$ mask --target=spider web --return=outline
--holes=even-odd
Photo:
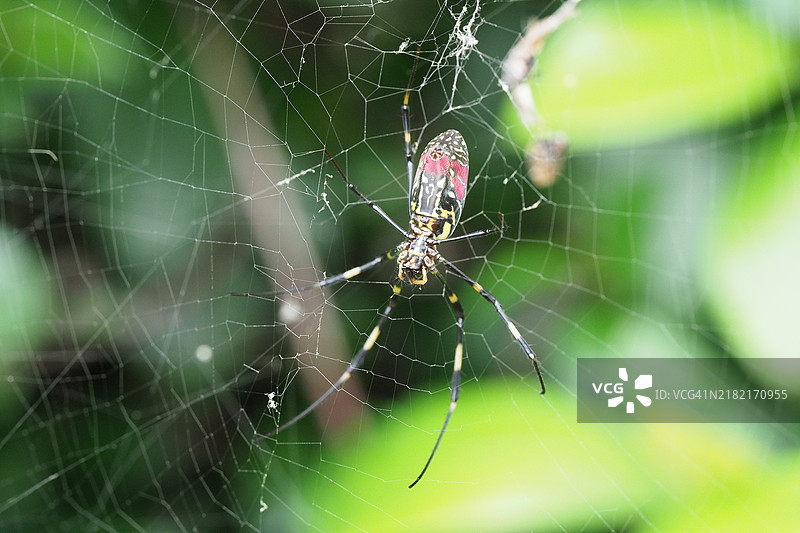
[[[109,3],[5,0],[0,6],[0,367],[0,465],[0,525],[3,530],[160,531],[429,531],[790,530],[800,471],[797,428],[790,425],[576,424],[575,371],[580,357],[732,357],[730,383],[797,390],[798,376],[778,376],[744,358],[797,356],[797,185],[800,12],[793,2],[711,1],[688,3],[587,0],[548,40],[529,82],[536,109],[526,107],[504,77],[504,58],[527,31],[527,20],[556,12],[556,2],[361,2],[313,1]],[[331,161],[403,228],[409,215],[400,105],[409,90],[414,147],[451,127],[462,132],[470,150],[471,170],[459,235],[506,224],[505,232],[440,246],[440,252],[496,296],[542,361],[549,393],[539,397],[536,373],[493,308],[459,279],[447,277],[465,307],[464,380],[458,408],[428,473],[412,491],[407,489],[429,454],[448,406],[456,335],[455,318],[435,279],[419,292],[408,287],[365,363],[344,388],[303,421],[271,438],[256,438],[290,419],[327,389],[366,340],[388,300],[397,265],[390,262],[344,283],[291,295],[244,299],[230,293],[293,289],[364,263],[398,245],[404,237],[348,191]],[[570,158],[550,160],[553,184],[532,180],[531,146],[553,135],[570,141]],[[676,57],[673,73],[658,60]]]

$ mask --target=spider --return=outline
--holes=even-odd
[[[466,282],[492,305],[505,323],[510,333],[534,365],[541,387],[541,394],[545,394],[545,385],[535,354],[506,313],[499,301],[487,290],[439,253],[437,245],[477,237],[504,230],[503,225],[458,236],[452,236],[460,217],[466,194],[469,160],[467,145],[461,133],[453,129],[441,133],[431,140],[422,153],[415,175],[412,156],[410,125],[409,94],[408,90],[401,108],[409,186],[409,230],[405,231],[377,205],[363,194],[345,175],[327,150],[326,154],[348,187],[369,206],[404,236],[404,240],[398,246],[361,265],[311,284],[286,290],[258,293],[236,293],[241,296],[265,297],[299,292],[351,279],[389,260],[397,260],[397,279],[391,283],[393,292],[376,325],[345,371],[329,389],[296,416],[266,434],[257,434],[256,439],[270,437],[293,425],[310,413],[334,392],[340,389],[362,363],[367,353],[371,350],[395,307],[404,281],[420,288],[427,283],[429,274],[436,277],[442,285],[446,296],[455,313],[457,330],[449,407],[441,430],[426,463],[417,478],[409,485],[410,489],[419,482],[432,462],[458,401],[463,353],[463,333],[464,311],[455,292],[450,288],[441,272],[437,268],[437,263],[444,265],[449,272]]]

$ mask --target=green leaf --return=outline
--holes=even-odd
[[[16,233],[0,224],[0,302],[0,354],[15,360],[14,351],[28,349],[37,346],[41,339],[40,334],[47,329],[46,319],[51,305],[49,299],[50,284],[44,267],[26,234]]]
[[[47,125],[51,106],[76,92],[89,91],[96,86],[107,93],[117,94],[130,73],[131,57],[136,52],[136,38],[111,19],[106,12],[94,8],[89,2],[60,2],[56,0],[43,0],[33,3],[11,0],[0,15],[0,107],[0,140],[4,145],[27,144],[25,117],[35,116]],[[59,126],[65,127],[62,121],[69,121],[69,112],[66,117],[59,118]]]
[[[12,0],[2,16],[3,36],[0,40],[0,53],[4,75],[11,77],[30,77],[53,81],[61,88],[65,82],[74,82],[78,85],[85,83],[104,86],[108,89],[118,86],[124,78],[130,53],[128,49],[134,38],[111,19],[108,14],[85,3],[42,0],[32,4]]]
[[[781,131],[766,140],[754,151],[752,161],[742,176],[742,181],[732,183],[729,193],[722,202],[709,235],[708,252],[705,263],[705,275],[710,291],[711,305],[735,353],[745,357],[797,357],[800,353],[800,330],[797,326],[797,306],[800,299],[800,241],[798,234],[800,223],[800,137]],[[800,376],[770,375],[767,368],[764,377],[774,384],[777,378],[800,380]]]
[[[309,530],[342,531],[449,531],[603,530],[623,527],[646,517],[649,510],[643,502],[652,502],[654,510],[665,499],[681,499],[682,490],[706,484],[706,478],[725,479],[727,472],[745,468],[754,452],[751,441],[719,434],[730,429],[699,425],[577,424],[575,399],[554,387],[545,397],[538,396],[535,379],[528,381],[486,380],[464,384],[458,407],[430,469],[413,489],[406,488],[423,466],[437,436],[450,399],[446,388],[432,395],[413,394],[409,402],[392,409],[391,418],[365,420],[360,431],[334,451],[323,449],[319,470],[298,469],[297,474],[305,479],[298,491],[299,502],[306,502],[303,517]],[[692,508],[692,501],[681,500],[685,508]],[[702,465],[703,476],[697,476],[698,465]]]
[[[797,517],[795,504],[800,497],[797,482],[800,477],[800,455],[796,454],[787,458],[780,457],[765,463],[759,462],[744,475],[735,471],[731,478],[722,483],[723,479],[717,478],[694,491],[686,493],[680,502],[666,499],[652,515],[653,530],[662,532],[705,531],[793,531],[797,529]],[[686,505],[691,500],[691,509]]]

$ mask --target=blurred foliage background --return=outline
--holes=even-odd
[[[693,2],[590,0],[547,41],[530,84],[540,115],[533,133],[500,85],[501,62],[531,18],[555,12],[555,2],[217,2],[1,1],[0,9],[0,529],[108,531],[610,531],[791,531],[797,528],[792,504],[800,498],[800,437],[796,424],[576,424],[575,369],[579,357],[730,357],[734,382],[800,391],[800,377],[777,372],[759,359],[800,356],[796,303],[800,298],[800,138],[797,134],[800,68],[800,6],[789,0],[702,0]],[[391,265],[334,288],[318,301],[231,297],[231,291],[269,291],[343,271],[395,246],[401,236],[347,193],[325,149],[357,186],[404,228],[408,201],[399,104],[409,88],[413,137],[422,144],[449,126],[463,131],[471,156],[470,188],[461,224],[466,232],[506,222],[505,234],[441,247],[444,254],[497,295],[544,363],[549,394],[539,398],[534,371],[491,307],[453,279],[466,311],[465,380],[458,409],[431,469],[413,491],[406,488],[426,459],[447,407],[455,334],[454,319],[436,283],[402,302],[352,389],[276,439],[253,440],[310,403],[363,343],[390,295]],[[552,187],[535,186],[528,177],[525,148],[536,135],[566,134],[570,156]]]

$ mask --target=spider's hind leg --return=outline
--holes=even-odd
[[[442,284],[446,293],[447,298],[451,305],[455,313],[456,317],[457,335],[451,386],[451,399],[448,411],[445,420],[429,457],[418,477],[409,485],[409,489],[413,487],[419,482],[431,463],[441,441],[443,437],[452,415],[457,405],[460,390],[461,380],[461,371],[463,356],[463,334],[464,312],[456,294],[449,288],[443,275],[436,270],[431,271]]]
[[[341,389],[348,380],[352,377],[352,373],[362,364],[367,354],[373,347],[375,343],[396,305],[398,296],[400,293],[400,286],[396,284],[393,287],[393,293],[377,324],[373,329],[369,336],[356,355],[352,359],[344,373],[332,384],[330,388],[317,399],[302,411],[286,422],[266,434],[257,434],[254,440],[270,437],[293,425],[308,415],[333,393]]]
[[[546,390],[545,384],[537,358],[533,350],[527,342],[522,336],[516,326],[511,320],[496,297],[478,283],[449,261],[441,258],[442,263],[455,275],[471,285],[474,290],[480,294],[485,299],[491,303],[506,325],[513,338],[516,340],[533,364],[541,387],[541,395],[545,394]]]

